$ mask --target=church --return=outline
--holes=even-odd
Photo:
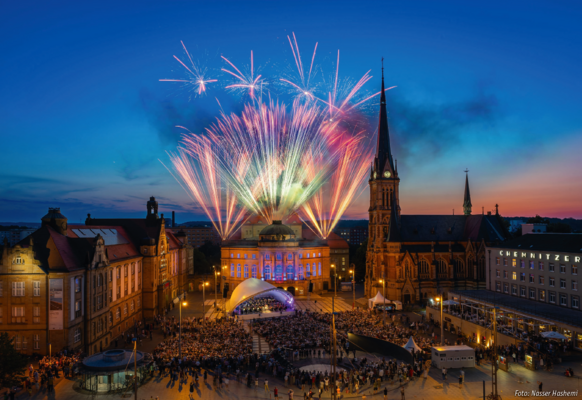
[[[369,238],[367,248],[365,290],[367,296],[371,297],[384,290],[386,298],[400,301],[404,304],[425,302],[436,295],[442,295],[453,289],[485,289],[486,245],[502,242],[509,236],[496,206],[495,215],[487,214],[473,215],[468,176],[466,176],[463,204],[463,215],[402,215],[399,197],[400,176],[391,151],[383,73],[376,154],[370,172]]]

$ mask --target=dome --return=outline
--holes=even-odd
[[[49,222],[52,220],[66,220],[67,218],[63,215],[61,214],[60,209],[61,208],[49,208],[48,212],[45,216],[40,219],[45,222]]]
[[[283,225],[281,221],[273,221],[273,223],[262,230],[259,234],[261,239],[272,240],[280,240],[295,239],[295,233],[292,228],[286,225]]]

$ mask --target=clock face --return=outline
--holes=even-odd
[[[387,178],[388,178],[392,175],[391,174],[389,171],[385,171],[384,173],[384,177]]]
[[[375,171],[373,174],[374,179],[378,178],[377,177],[377,173]]]

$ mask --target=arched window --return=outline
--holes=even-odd
[[[293,258],[293,256],[290,252],[288,255],[288,260],[292,260]]]
[[[429,274],[429,265],[427,261],[423,258],[424,259],[420,259],[419,264],[419,274],[426,278]]]
[[[290,264],[287,266],[286,273],[286,279],[289,280],[294,280],[294,268],[292,264]]]
[[[454,260],[454,264],[455,272],[457,278],[462,277],[460,278],[465,277],[465,266],[464,261],[458,258]]]
[[[241,278],[241,264],[237,264],[237,278]]]
[[[256,265],[252,265],[251,276],[253,278],[257,278],[257,274]]]
[[[231,264],[230,272],[230,276],[233,277],[235,276],[235,271],[234,264]]]
[[[322,275],[321,268],[321,262],[319,262],[318,265],[318,273],[320,277]]]
[[[277,264],[275,267],[274,275],[274,280],[282,280],[283,278],[283,268],[281,264]]]
[[[310,278],[311,276],[310,264],[308,262],[306,265],[306,274],[307,278]]]
[[[437,273],[440,275],[446,275],[447,273],[447,269],[446,262],[442,259],[438,259],[436,262],[437,269]]]
[[[244,278],[248,278],[249,276],[249,270],[248,265],[245,264],[244,267]]]
[[[263,271],[264,279],[267,280],[271,280],[271,269],[270,265],[266,265],[263,267]]]
[[[298,268],[298,279],[300,280],[304,280],[304,273],[303,266],[301,263]]]
[[[270,259],[270,255],[268,254],[266,254],[265,257],[266,260],[269,260]]]
[[[478,259],[477,268],[477,279],[480,280],[485,280],[485,259],[486,258],[482,257]]]

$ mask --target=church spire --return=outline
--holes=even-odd
[[[468,178],[468,170],[467,168],[464,172],[466,173],[466,177],[464,194],[464,198],[463,207],[464,215],[471,215],[472,207],[470,193]]]
[[[386,97],[385,92],[383,58],[382,59],[382,78],[381,95],[379,119],[377,145],[375,161],[375,171],[378,173],[379,177],[395,177],[395,170],[390,147],[390,142],[386,104]],[[385,174],[386,171],[390,174]]]

